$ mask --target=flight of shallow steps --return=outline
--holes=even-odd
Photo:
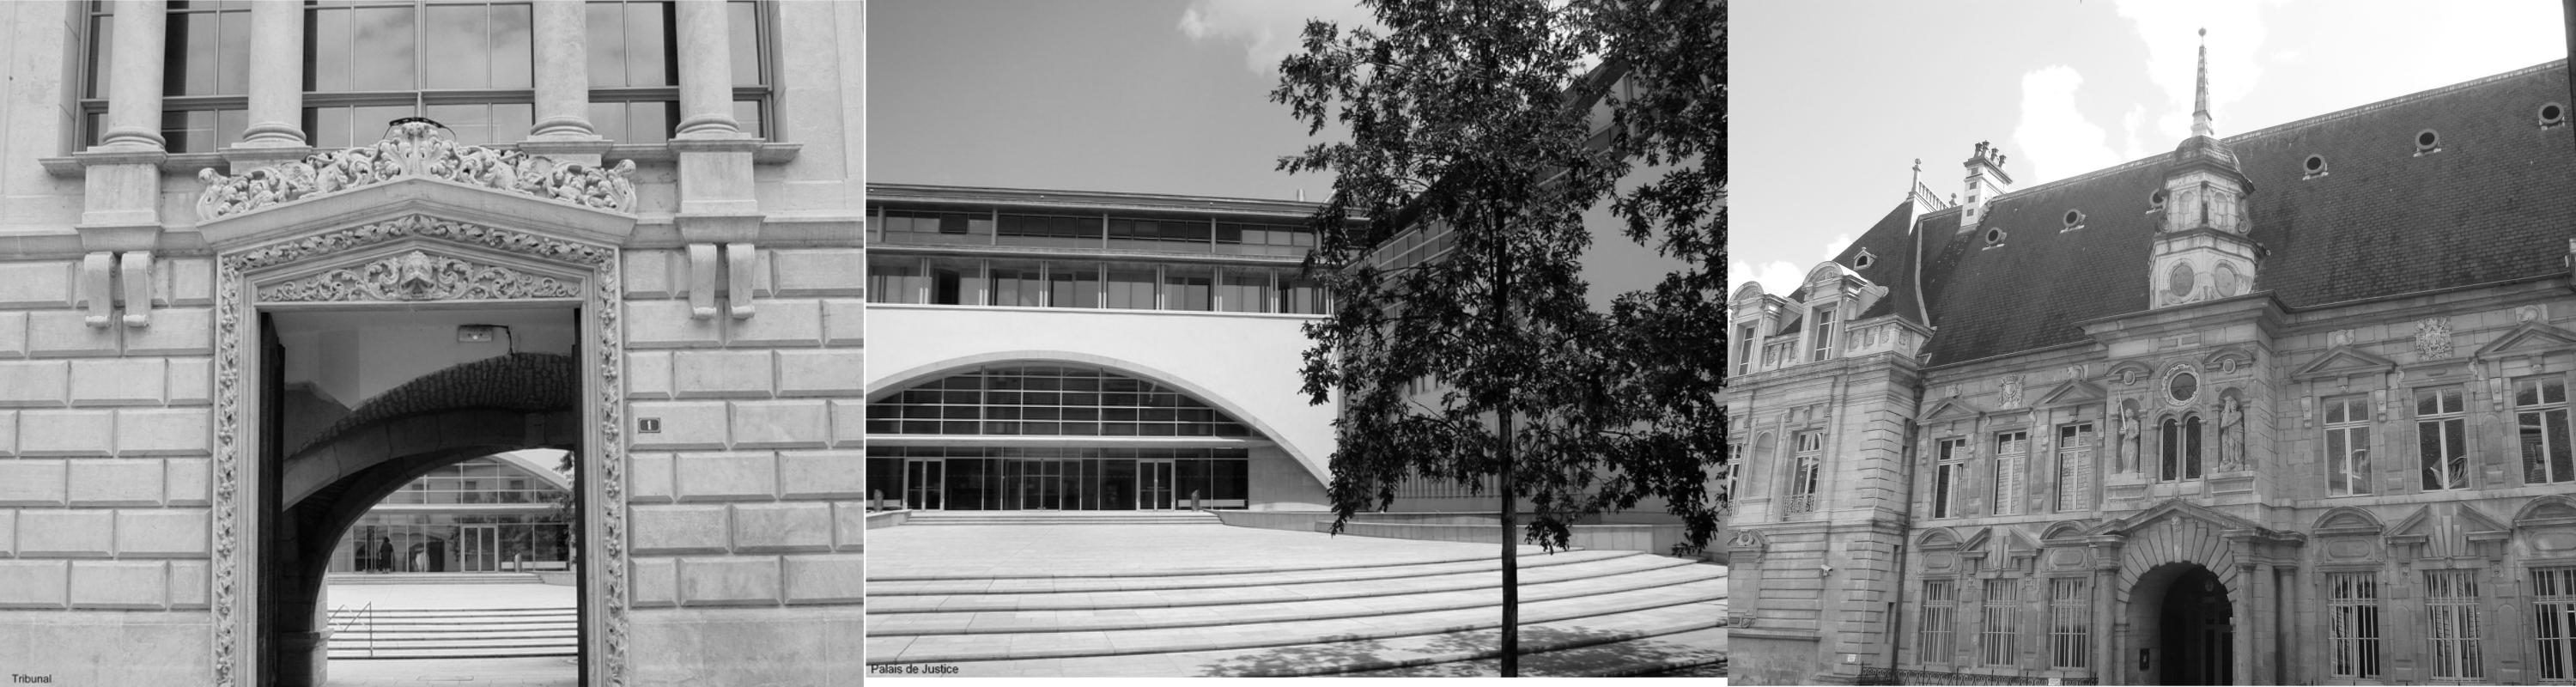
[[[935,672],[952,665],[962,675],[1126,676],[1445,675],[1493,674],[1499,653],[1499,563],[1491,555],[1450,555],[1338,565],[1247,570],[1177,568],[1152,573],[1035,575],[990,577],[872,576],[868,584],[868,662]],[[1570,551],[1521,556],[1521,667],[1523,675],[1642,675],[1713,666],[1725,659],[1726,568],[1700,561],[1625,551]],[[905,526],[925,525],[924,513]],[[930,523],[956,517],[938,513]]]
[[[572,604],[556,606],[505,608],[441,608],[337,607],[329,613],[332,630],[328,644],[329,659],[387,659],[576,656],[578,649],[578,611]],[[332,584],[401,584],[409,582],[432,582],[440,584],[535,584],[535,575],[430,573],[424,574],[334,575]]]
[[[913,511],[904,526],[1087,525],[1159,525],[1186,524],[1223,525],[1217,515],[1207,511],[1175,510],[1171,511]]]

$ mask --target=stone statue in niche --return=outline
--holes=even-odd
[[[2221,451],[2219,469],[2223,471],[2244,470],[2243,446],[2244,442],[2243,413],[2240,399],[2231,397],[2226,399],[2221,409],[2219,428],[2219,440]]]
[[[2140,418],[2136,407],[2123,408],[2118,421],[2117,456],[2116,473],[2130,472],[2135,464],[2137,441],[2140,430]]]

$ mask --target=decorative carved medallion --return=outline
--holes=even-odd
[[[2016,407],[2020,405],[2023,397],[2023,384],[2021,375],[2012,375],[2004,378],[2001,384],[2001,397],[2000,406],[2005,407]]]
[[[415,250],[396,256],[390,256],[360,267],[334,270],[322,274],[260,287],[258,297],[261,302],[480,300],[566,298],[581,296],[580,286],[547,276],[527,274],[506,267],[490,266]]]
[[[2414,343],[2417,353],[2424,359],[2444,359],[2452,356],[2451,329],[2446,316],[2436,316],[2420,321],[2417,326],[2417,332]]]
[[[619,272],[616,248],[560,240],[534,234],[419,216],[412,216],[225,254],[217,261],[215,407],[212,603],[214,613],[213,684],[223,687],[247,686],[254,678],[235,671],[243,656],[254,649],[238,629],[255,613],[243,597],[257,569],[242,558],[245,542],[243,475],[253,459],[242,436],[247,398],[242,341],[252,326],[253,302],[244,302],[244,286],[257,272],[291,262],[320,258],[412,236],[482,247],[591,269],[589,299],[582,305],[598,323],[592,334],[599,418],[594,464],[602,496],[589,513],[599,526],[598,547],[596,628],[602,637],[597,685],[624,686],[630,617],[626,520],[623,361]],[[262,285],[253,296],[259,303],[299,293],[386,294],[391,301],[482,298],[495,299],[581,297],[583,286],[415,251],[358,267],[332,271],[286,284]],[[514,282],[515,286],[496,288],[494,279]]]
[[[2168,368],[2164,376],[2165,397],[2168,405],[2178,407],[2193,405],[2200,390],[2200,378],[2197,368],[2187,363],[2176,363]]]
[[[2517,323],[2527,323],[2545,319],[2542,306],[2537,304],[2528,304],[2516,308]]]
[[[428,177],[524,194],[584,207],[631,213],[636,207],[632,160],[605,169],[522,153],[512,149],[458,144],[444,128],[420,120],[400,123],[393,136],[368,146],[318,152],[299,161],[252,170],[237,176],[224,176],[207,167],[198,176],[207,185],[198,202],[199,219],[209,220],[310,197],[323,196],[408,176]]]
[[[2338,347],[2351,345],[2354,335],[2354,329],[2340,329],[2329,332],[2328,337],[2328,344],[2332,347]]]

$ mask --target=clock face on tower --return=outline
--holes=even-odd
[[[2190,294],[2194,288],[2195,273],[2191,266],[2184,262],[2176,262],[2168,272],[2164,290],[2168,297],[2168,302],[2182,299]]]
[[[2219,297],[2228,297],[2241,293],[2242,281],[2233,263],[2221,262],[2214,271],[2214,279],[2216,292]]]

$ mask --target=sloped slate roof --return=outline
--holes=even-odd
[[[2254,285],[2294,308],[2557,273],[2576,228],[2576,134],[2567,126],[2539,129],[2536,112],[2544,103],[2568,101],[2566,61],[2559,61],[2228,138],[2255,190],[2249,201],[2251,236],[2264,249]],[[2149,254],[2158,217],[2148,213],[2150,195],[2162,185],[2169,153],[1999,196],[1975,232],[1957,233],[1957,208],[1926,214],[1915,223],[1928,244],[1921,282],[1936,332],[1928,351],[1930,364],[1954,363],[2082,341],[2077,322],[2147,309]],[[2439,132],[2441,152],[2416,156],[2415,135],[2428,128]],[[2310,153],[2325,157],[2328,175],[2303,181],[2303,163]],[[2067,210],[2083,212],[2083,229],[2063,230]],[[1989,248],[1983,234],[1992,227],[2006,232],[2002,245]]]
[[[1910,322],[1923,323],[1924,318],[1916,298],[1914,283],[1916,242],[1910,231],[1912,200],[1900,203],[1843,251],[1835,260],[1873,283],[1889,287],[1889,293],[1870,308],[1850,319],[1859,320],[1893,313]],[[1867,249],[1873,258],[1871,266],[1862,269],[1857,262],[1860,251]]]

